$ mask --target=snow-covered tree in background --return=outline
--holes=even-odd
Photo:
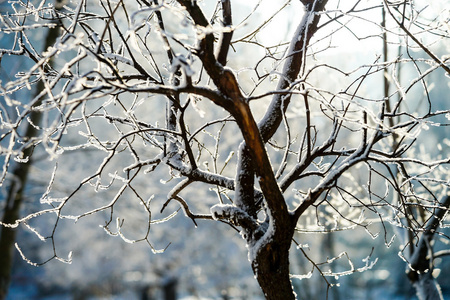
[[[61,259],[58,231],[67,220],[79,221],[94,215],[104,217],[104,231],[128,242],[148,244],[152,252],[161,252],[166,246],[154,245],[154,231],[176,236],[177,215],[180,211],[197,226],[209,226],[203,221],[224,223],[239,232],[246,244],[253,273],[267,299],[295,299],[291,281],[308,277],[315,271],[326,279],[370,269],[376,261],[369,256],[362,266],[354,266],[347,252],[328,258],[325,265],[311,258],[297,232],[333,232],[362,228],[375,238],[380,227],[387,245],[392,242],[388,227],[396,227],[405,245],[399,255],[408,263],[410,276],[420,296],[439,295],[439,289],[433,277],[433,240],[442,234],[449,204],[448,187],[449,139],[432,141],[433,136],[446,136],[450,110],[437,91],[448,89],[449,57],[438,54],[448,52],[448,8],[426,1],[329,1],[325,0],[239,2],[223,1],[162,1],[130,0],[92,2],[81,0],[56,9],[47,2],[13,2],[14,13],[1,15],[2,35],[12,37],[11,43],[1,50],[2,60],[26,55],[34,65],[1,86],[1,126],[2,184],[10,188],[15,179],[10,174],[13,163],[26,165],[37,155],[46,157],[41,163],[48,186],[40,198],[41,206],[16,220],[1,223],[8,229],[23,225],[51,245],[52,258]],[[44,49],[33,46],[32,33],[60,27],[60,35],[52,46]],[[289,251],[301,252],[314,270],[307,274],[290,274]],[[22,89],[32,89],[37,84],[43,85],[34,99],[16,98]],[[346,270],[327,269],[337,260],[347,258],[351,266]],[[50,228],[38,228],[32,224],[44,217],[55,220]],[[70,158],[80,160],[80,171],[64,168]],[[383,42],[401,50],[394,56],[383,50]],[[171,188],[166,197],[159,195],[161,185]],[[23,133],[23,127],[35,128],[32,136]],[[36,124],[30,116],[37,114],[42,121]],[[257,16],[261,11],[270,12],[268,17]],[[362,58],[351,57],[359,52]]]

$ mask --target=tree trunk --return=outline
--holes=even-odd
[[[290,278],[289,261],[289,250],[293,234],[293,226],[279,226],[273,235],[273,239],[264,244],[260,247],[256,256],[252,262],[252,268],[258,282],[267,300],[295,300],[295,295]],[[283,227],[288,230],[279,230]]]
[[[12,173],[12,181],[8,189],[8,193],[2,219],[3,224],[13,224],[19,217],[21,208],[24,198],[24,191],[31,163],[31,159],[27,163],[16,165],[11,173]],[[17,228],[4,227],[0,225],[0,300],[5,299],[9,288],[14,255],[14,246],[17,232]],[[28,137],[36,135],[36,128],[28,124],[26,133]],[[30,156],[33,148],[29,148],[24,150],[24,157]],[[31,115],[33,122],[37,120],[34,111]]]
[[[417,275],[417,280],[413,283],[414,289],[415,287],[417,297],[421,300],[442,300],[444,299],[439,285],[433,277],[431,271]]]
[[[10,283],[11,269],[12,271],[14,244],[17,230],[12,228],[4,227],[0,226],[0,300],[5,299],[7,294]],[[22,180],[17,184],[15,178],[10,187],[2,221],[5,223],[14,223],[16,219],[18,219],[21,203],[22,193],[23,187],[21,186],[17,187],[17,185],[22,185]],[[17,201],[18,197],[20,201]]]
[[[13,224],[20,216],[20,211],[24,198],[24,192],[30,167],[32,163],[31,157],[34,147],[31,146],[23,151],[23,158],[29,158],[28,162],[22,164],[18,164],[13,167],[11,184],[8,188],[8,193],[2,219],[3,224]],[[5,227],[0,225],[0,300],[5,299],[9,288],[14,255],[14,246],[17,232],[17,228],[13,228]],[[40,124],[42,116],[38,111],[31,111],[29,116],[33,125],[27,123],[24,136],[28,138],[34,137],[38,134],[37,129],[33,126]],[[45,41],[44,49],[46,49],[54,44],[59,35],[60,25],[49,29]],[[42,80],[37,83],[34,97],[38,96],[45,87]],[[40,99],[35,105],[40,105]],[[52,65],[52,59],[50,59],[49,64]]]
[[[420,238],[417,244],[413,249],[410,259],[411,269],[407,270],[407,275],[415,289],[417,295],[420,300],[439,300],[444,299],[439,285],[432,275],[433,271],[433,263],[432,259],[434,251],[432,247],[434,236],[450,206],[450,196],[446,195],[440,200],[440,208],[435,210],[433,216],[429,219],[424,227],[425,231]]]
[[[163,286],[164,300],[175,300],[177,299],[177,295],[176,291],[177,287],[177,279],[175,278],[166,278],[166,279]]]

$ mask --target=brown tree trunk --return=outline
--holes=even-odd
[[[252,260],[252,268],[256,278],[267,300],[278,300],[280,299],[295,300],[295,295],[290,278],[289,257],[289,251],[294,232],[294,218],[289,217],[283,218],[276,223],[272,223],[265,235],[257,240],[258,247],[249,247],[249,253]]]
[[[289,264],[289,257],[290,239],[287,241],[274,241],[267,244],[259,250],[258,255],[252,263],[253,270],[259,284],[267,300],[278,300],[282,299],[291,300],[289,299],[295,300],[295,296],[290,279]]]

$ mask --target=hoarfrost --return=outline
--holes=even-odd
[[[253,262],[256,258],[260,249],[264,246],[268,244],[273,238],[275,231],[275,224],[273,223],[273,219],[270,213],[270,211],[267,211],[268,216],[269,220],[269,224],[267,229],[262,237],[255,242],[253,243],[247,243],[248,253],[248,258],[250,262]]]
[[[313,273],[312,271],[308,272],[307,274],[301,275],[290,275],[291,278],[296,279],[302,280],[304,279],[308,279],[312,277]]]
[[[117,54],[111,53],[104,53],[103,55],[107,58],[121,62],[125,64],[133,66],[134,65],[132,60],[123,56]]]
[[[216,204],[210,208],[210,211],[214,220],[228,219],[235,220],[236,220],[244,218],[249,218],[248,214],[246,212],[239,208],[233,205],[229,204]]]

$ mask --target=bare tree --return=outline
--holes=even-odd
[[[355,268],[346,251],[327,260],[327,265],[340,258],[348,258],[351,268],[345,271],[324,271],[321,263],[313,260],[294,237],[295,232],[318,231],[326,233],[359,227],[375,237],[373,222],[381,227],[388,245],[387,223],[408,235],[402,256],[408,263],[417,286],[429,286],[432,265],[430,240],[436,235],[447,237],[440,230],[448,210],[448,139],[436,144],[437,151],[420,149],[430,143],[429,126],[445,133],[450,111],[430,90],[430,84],[446,87],[445,74],[450,74],[448,57],[439,55],[450,35],[440,12],[426,7],[426,1],[348,1],[306,0],[281,4],[269,1],[273,15],[255,22],[260,2],[245,16],[235,17],[247,5],[224,0],[211,7],[202,1],[100,1],[100,7],[82,0],[59,11],[44,3],[14,2],[16,13],[2,16],[2,33],[15,35],[14,43],[1,51],[2,57],[27,54],[34,62],[33,67],[2,86],[2,114],[1,154],[4,158],[1,181],[8,182],[13,158],[20,164],[34,155],[25,151],[31,148],[49,158],[49,185],[40,200],[46,208],[2,224],[11,229],[22,224],[53,245],[53,257],[65,261],[59,254],[55,236],[60,220],[81,218],[106,212],[105,231],[131,242],[146,242],[156,253],[158,248],[151,243],[153,226],[169,220],[181,210],[196,225],[201,220],[220,221],[239,231],[248,248],[248,257],[257,280],[267,299],[295,299],[290,279],[309,277],[290,274],[289,253],[292,242],[324,279],[367,270],[375,264],[369,257],[363,266]],[[85,173],[66,195],[53,188],[61,176],[57,168],[71,153],[88,149],[103,153],[103,160],[85,162]],[[147,224],[140,237],[126,228],[129,221],[120,210],[129,202],[140,202]],[[54,27],[55,18],[61,23],[61,34],[53,46],[42,50],[35,48],[29,33]],[[336,45],[352,44],[362,51],[375,50],[354,66],[348,59],[330,60]],[[34,219],[53,214],[57,216],[53,229],[45,236],[31,225]],[[172,187],[166,199],[153,199],[138,187],[165,184]],[[14,98],[15,92],[39,83],[43,85],[41,92],[29,102]],[[401,45],[406,52],[392,58],[382,57],[383,41]],[[89,190],[114,191],[115,195],[102,201],[89,201]],[[297,28],[291,34],[277,17],[290,11]],[[22,129],[31,125],[38,131],[32,136],[24,135]],[[210,190],[211,196],[199,200],[198,188]],[[42,125],[32,123],[31,114],[41,114]],[[425,288],[417,294],[427,297],[434,289]],[[408,75],[400,80],[397,65]],[[278,23],[277,34],[267,28]],[[383,8],[386,13],[382,23],[378,19]],[[385,79],[391,84],[390,88],[381,88]],[[53,67],[49,62],[54,58],[59,60]],[[71,174],[74,182],[81,175]]]
[[[32,162],[30,158],[28,161],[21,164],[17,164],[8,171],[12,179],[10,184],[7,188],[6,202],[3,211],[2,222],[7,224],[16,221],[20,216],[20,211],[25,198],[24,193],[30,166]],[[17,231],[12,228],[6,227],[0,227],[0,299],[3,299],[6,295],[10,281],[10,277],[13,261],[14,246],[16,238]],[[30,138],[35,137],[38,131],[36,127],[40,122],[42,115],[39,111],[31,111],[29,114],[29,122],[23,126],[23,136]],[[54,18],[54,23],[48,31],[44,40],[44,50],[54,44],[59,33],[58,18]],[[40,93],[44,88],[44,81],[40,81],[36,84],[34,96],[38,99],[41,97]],[[23,150],[22,157],[30,157],[33,151],[34,147],[28,147]],[[17,54],[25,55],[26,51],[23,47]],[[47,65],[52,66],[52,58],[50,58]],[[57,5],[56,9],[62,8],[62,5]]]
[[[444,299],[439,285],[433,277],[433,273],[435,269],[435,259],[448,254],[446,250],[437,252],[432,249],[436,241],[435,236],[444,219],[450,205],[450,197],[447,192],[447,186],[444,185],[444,192],[436,195],[436,192],[428,191],[429,196],[423,199],[431,197],[438,204],[434,207],[427,207],[423,205],[411,205],[405,206],[406,213],[399,220],[402,224],[400,231],[405,232],[399,234],[404,247],[400,254],[408,264],[407,275],[416,290],[419,299]],[[394,9],[386,5],[382,10],[382,19],[381,26],[386,29],[386,14],[390,15],[395,24],[403,30],[406,37],[406,54],[410,60],[415,60],[407,45],[412,41],[432,58],[439,62],[439,58],[429,51],[428,47],[422,44],[417,36],[406,28],[405,22],[407,18],[413,19],[421,14],[413,5],[407,17],[405,13],[407,7],[403,7],[401,18],[395,18]],[[405,196],[409,194],[408,190],[416,184],[414,180],[410,180],[401,174],[408,171],[403,163],[391,168],[392,174],[397,180],[397,186],[405,192],[395,194],[394,199],[395,203],[405,203],[409,202]],[[392,107],[399,106],[390,95],[391,86],[395,81],[389,80],[390,76],[386,68],[384,79],[384,97],[388,111],[392,111]],[[388,63],[389,45],[386,31],[383,35],[383,62]],[[427,80],[420,78],[429,104],[428,113],[431,113],[432,98],[429,94]],[[392,137],[392,148],[399,147],[403,138],[394,133]],[[401,64],[393,66],[398,76],[397,82],[400,82]],[[399,118],[389,120],[391,128],[400,123]],[[399,43],[398,47],[399,51],[398,56],[402,55],[403,44]],[[417,194],[413,194],[413,202],[419,203]],[[416,70],[420,75],[422,72],[420,66],[416,63]],[[444,70],[448,76],[449,68],[444,65]],[[403,96],[399,94],[396,99],[401,102]],[[432,23],[425,23],[428,27]],[[424,184],[419,181],[419,185]],[[428,186],[423,186],[426,190]]]

